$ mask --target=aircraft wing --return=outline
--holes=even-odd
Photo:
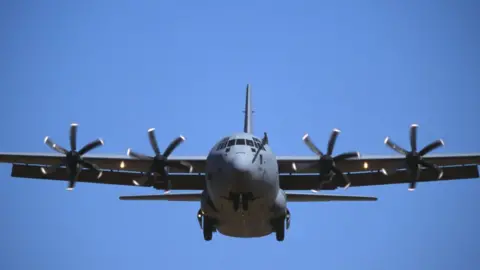
[[[343,161],[336,166],[344,173],[346,173],[351,183],[351,187],[393,184],[408,183],[412,180],[406,169],[405,157],[399,156],[371,156],[351,159]],[[473,154],[430,155],[423,158],[425,161],[438,165],[443,171],[443,175],[441,179],[437,179],[437,175],[436,171],[429,169],[422,170],[418,182],[437,181],[479,178],[478,166],[480,163],[480,153]],[[298,190],[317,189],[319,180],[318,175],[318,157],[278,157],[281,187],[286,190]],[[330,183],[325,183],[321,189],[331,190],[346,186],[341,176],[336,175]],[[382,169],[386,169],[387,175],[382,172]]]
[[[150,162],[133,158],[126,155],[84,155],[83,159],[97,165],[102,169],[109,170],[123,170],[130,171],[145,172],[149,170]],[[37,165],[43,165],[45,166],[58,164],[62,159],[64,155],[53,153],[0,153],[0,163],[24,164]],[[169,157],[169,161],[180,164],[185,163],[190,163],[193,167],[193,172],[203,173],[205,169],[206,156],[197,156],[195,157]],[[173,167],[172,167],[170,172],[175,173],[182,173],[186,172]]]
[[[134,186],[133,180],[138,179],[143,175],[143,172],[148,172],[151,161],[139,160],[127,156],[117,155],[84,155],[84,160],[94,163],[102,170],[102,175],[100,179],[97,179],[97,172],[89,170],[83,170],[80,174],[77,182],[81,182],[122,185]],[[42,153],[0,153],[0,163],[12,163],[12,169],[11,176],[19,178],[53,180],[59,180],[68,181],[67,170],[63,167],[59,168],[54,172],[44,175],[40,169],[46,166],[59,164],[64,156],[58,154]],[[193,166],[193,173],[182,171],[174,167],[170,170],[171,190],[203,190],[205,183],[203,172],[205,168],[205,163],[206,157],[172,157],[168,159],[172,162],[180,164],[187,162]]]

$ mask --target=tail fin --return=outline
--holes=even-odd
[[[245,112],[244,123],[244,132],[247,133],[251,134],[253,133],[252,126],[252,115],[253,113],[251,105],[251,96],[250,85],[248,84],[247,83],[246,94],[245,109],[244,114]]]

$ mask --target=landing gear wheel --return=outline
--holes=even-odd
[[[280,242],[284,240],[285,234],[285,219],[283,216],[282,218],[278,218],[275,223],[276,223],[275,230],[277,242],[278,241]]]
[[[205,216],[203,218],[203,230],[204,240],[207,241],[208,241],[212,240],[213,234],[213,223],[211,219],[209,217]]]

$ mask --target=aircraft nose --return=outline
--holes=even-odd
[[[249,179],[252,177],[251,172],[252,167],[252,163],[248,156],[242,153],[239,153],[234,156],[230,163],[233,176],[235,178],[239,180],[248,178]]]

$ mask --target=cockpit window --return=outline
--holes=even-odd
[[[217,151],[222,149],[225,148],[228,140],[228,137],[223,138],[220,142],[219,142],[217,147],[216,149]]]
[[[245,145],[246,144],[246,140],[244,139],[237,139],[236,141],[236,145]]]
[[[227,147],[228,145],[229,147],[235,145],[235,140],[231,139],[233,140],[229,140],[228,143]]]
[[[248,140],[247,138],[246,142],[248,146],[254,146],[254,144],[252,140]]]

